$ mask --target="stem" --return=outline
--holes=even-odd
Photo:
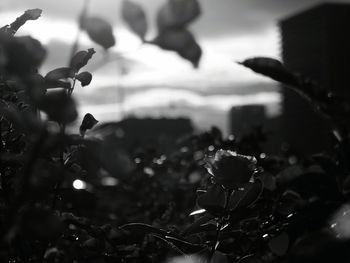
[[[226,191],[226,197],[224,206],[225,216],[223,216],[218,220],[216,232],[215,238],[213,244],[211,248],[210,254],[208,259],[208,263],[210,263],[214,255],[216,250],[217,244],[219,240],[221,228],[222,228],[225,221],[225,217],[228,211],[227,211],[230,199],[233,192],[233,190],[229,189],[227,190]]]
[[[77,51],[79,47],[79,43],[80,35],[82,31],[82,22],[85,18],[87,14],[88,8],[90,1],[91,0],[85,0],[84,3],[82,10],[79,15],[78,18],[78,22],[79,28],[72,46],[71,53],[69,59],[69,63],[70,65],[70,61]]]

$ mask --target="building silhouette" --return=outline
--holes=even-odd
[[[295,72],[309,77],[318,83],[321,88],[344,97],[350,97],[349,77],[350,73],[350,4],[336,3],[322,4],[285,19],[280,22],[280,26],[282,45],[282,56],[285,66],[289,69]],[[331,132],[329,123],[314,112],[310,105],[306,101],[289,89],[282,88],[283,100],[283,120],[286,140],[294,151],[301,154],[307,154],[330,149],[332,145]]]

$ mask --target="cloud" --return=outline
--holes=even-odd
[[[326,1],[318,0],[294,0],[292,1],[282,0],[200,0],[202,7],[202,17],[195,22],[193,26],[195,33],[201,37],[223,35],[233,35],[255,33],[272,26],[280,19],[291,14],[302,10],[316,4],[324,2],[350,2],[349,0],[335,1],[330,0]],[[49,17],[59,19],[66,19],[75,22],[83,4],[84,0],[62,0],[58,1],[38,0],[1,0],[0,6],[0,10],[5,11],[14,11],[19,13],[25,9],[38,7],[44,10],[43,17]],[[91,1],[89,12],[93,15],[102,16],[116,26],[121,24],[120,13],[120,5],[121,1],[110,0]],[[133,0],[138,2],[146,11],[148,15],[148,19],[153,28],[155,23],[154,18],[158,9],[166,0]]]

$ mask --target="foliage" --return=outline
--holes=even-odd
[[[37,9],[27,11],[13,23],[1,29],[0,40],[0,131],[0,238],[0,262],[244,262],[348,262],[350,257],[348,250],[349,240],[349,149],[348,104],[334,95],[326,94],[311,81],[286,69],[281,62],[268,58],[257,58],[246,60],[242,64],[257,72],[287,84],[308,99],[320,113],[332,120],[337,141],[333,153],[308,156],[298,159],[285,152],[278,156],[266,155],[261,148],[262,138],[259,130],[240,138],[224,138],[217,128],[179,140],[177,148],[166,154],[155,148],[142,147],[129,152],[123,143],[125,135],[112,124],[100,126],[92,114],[87,113],[80,126],[80,134],[67,133],[66,126],[71,125],[78,118],[73,92],[77,85],[87,86],[93,77],[90,73],[82,70],[94,55],[94,49],[75,52],[68,66],[55,69],[42,76],[36,72],[45,58],[46,51],[38,41],[29,37],[18,37],[13,34],[28,20],[37,19],[42,12]],[[169,0],[161,10],[158,19],[160,35],[169,34],[169,38],[158,37],[157,43],[166,49],[174,50],[197,65],[199,58],[198,48],[192,49],[193,39],[185,27],[199,15],[199,7],[196,1]],[[142,10],[130,1],[125,1],[124,18],[143,40],[146,33],[145,16]],[[110,27],[100,20],[94,29],[84,26],[92,38],[107,49],[113,44],[112,38],[100,41],[100,30],[111,32]],[[173,34],[185,39],[182,45],[172,40]],[[163,15],[170,12],[174,16]]]

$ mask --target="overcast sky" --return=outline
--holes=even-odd
[[[152,99],[172,102],[173,97],[180,101],[189,103],[189,92],[216,90],[218,94],[227,89],[232,89],[232,103],[238,102],[234,90],[245,85],[261,83],[273,83],[234,63],[253,56],[264,56],[279,57],[280,52],[279,47],[280,39],[277,24],[279,20],[323,2],[343,2],[350,3],[350,0],[336,1],[306,0],[199,0],[202,6],[202,16],[190,27],[204,51],[199,70],[195,70],[188,62],[180,58],[172,52],[167,52],[150,45],[141,45],[140,41],[129,31],[120,19],[120,4],[123,0],[91,0],[89,11],[91,15],[100,16],[112,23],[117,40],[117,45],[111,49],[111,56],[122,54],[130,66],[128,75],[119,76],[120,64],[112,63],[94,72],[94,78],[89,91],[80,91],[90,93],[102,87],[119,85],[124,87],[141,89],[139,87],[171,88],[174,93],[174,88],[188,90],[175,96],[167,96],[163,94],[161,98],[154,98],[155,92],[148,96]],[[52,68],[66,65],[70,48],[74,40],[77,30],[76,20],[84,0],[0,0],[0,24],[5,24],[12,21],[25,10],[31,8],[43,8],[43,16],[37,21],[31,21],[21,30],[21,34],[31,34],[48,47],[48,59],[42,70],[44,72]],[[146,11],[150,26],[150,31],[147,37],[151,39],[155,33],[154,21],[157,10],[165,0],[133,0],[139,3]],[[82,35],[81,40],[82,48],[95,47],[97,54],[91,63],[96,65],[104,52],[90,41],[86,35]],[[266,95],[266,101],[276,101],[276,95]],[[147,98],[148,91],[140,98]],[[143,105],[141,101],[134,104]],[[152,103],[144,100],[147,105]],[[211,100],[207,97],[204,102]],[[226,101],[229,95],[225,95]],[[228,108],[231,103],[227,102]]]
[[[279,46],[279,37],[276,24],[280,19],[319,3],[326,2],[319,0],[199,0],[202,5],[203,14],[191,27],[204,51],[200,69],[194,71],[189,63],[181,59],[172,52],[164,52],[155,47],[147,45],[141,46],[139,40],[131,33],[127,29],[120,19],[120,4],[123,0],[91,0],[89,14],[100,16],[111,22],[114,27],[117,38],[117,44],[111,52],[120,52],[132,61],[137,61],[135,68],[131,70],[129,75],[123,78],[125,85],[133,86],[148,85],[159,85],[168,84],[170,79],[174,86],[192,85],[196,84],[201,88],[207,88],[213,85],[220,86],[228,83],[255,82],[265,80],[233,63],[251,56],[269,56],[278,57],[280,53]],[[47,45],[49,50],[47,69],[66,62],[70,47],[75,37],[77,26],[75,22],[84,0],[0,0],[0,23],[4,24],[12,20],[24,10],[31,8],[41,8],[44,12],[39,21],[29,23],[22,30],[23,34],[30,33]],[[154,20],[157,10],[165,0],[133,0],[140,3],[147,12],[150,27],[149,38],[153,37],[155,33]],[[107,85],[113,79],[112,72],[115,73],[116,66],[103,68],[103,74],[98,74],[99,86]],[[80,42],[85,46],[94,46],[84,34]],[[341,1],[327,1],[330,2],[350,2],[350,0]]]

